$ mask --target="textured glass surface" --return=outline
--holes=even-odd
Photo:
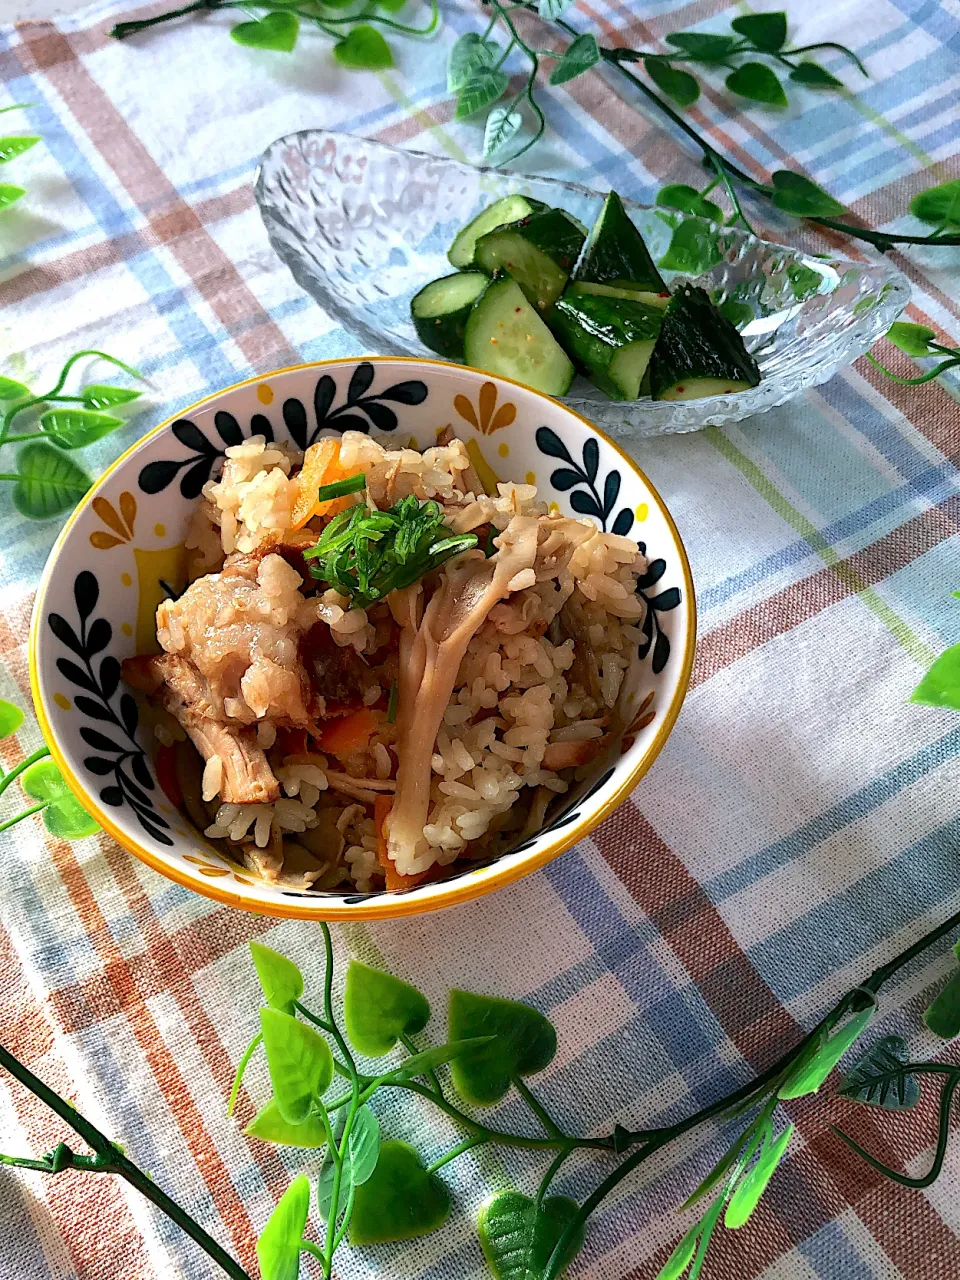
[[[516,191],[565,209],[590,226],[600,208],[603,196],[577,184],[467,165],[337,132],[310,130],[280,138],[263,154],[255,194],[272,244],[302,287],[330,314],[354,332],[367,350],[387,354],[433,356],[420,344],[409,317],[410,298],[428,282],[452,271],[445,252],[457,230],[494,199]],[[901,312],[910,296],[907,279],[886,262],[817,258],[757,239],[739,230],[718,228],[721,262],[697,280],[720,301],[730,298],[749,306],[754,318],[742,329],[744,340],[759,362],[763,382],[749,391],[690,402],[615,402],[578,377],[564,403],[625,440],[739,420],[786,402],[822,382],[867,350]],[[656,211],[625,202],[657,259],[666,251],[672,232]]]

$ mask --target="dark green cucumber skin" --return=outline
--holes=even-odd
[[[502,197],[501,200],[495,201],[482,210],[467,224],[461,228],[448,250],[448,261],[459,270],[467,270],[473,268],[476,251],[476,243],[479,236],[475,235],[469,246],[469,256],[464,256],[462,261],[456,251],[457,246],[462,237],[476,222],[482,216],[488,213],[503,200],[514,199],[522,199],[526,204],[529,210],[536,212],[547,207],[543,203],[528,197],[519,195],[515,197]],[[487,234],[500,226],[507,225],[510,219],[504,219],[488,228]]]
[[[597,283],[627,282],[636,289],[655,293],[666,292],[667,288],[654,263],[640,233],[626,212],[618,193],[610,191],[591,232],[583,256],[574,276],[578,280]]]
[[[451,360],[463,363],[465,330],[467,320],[476,302],[482,295],[482,290],[464,306],[443,315],[426,318],[418,317],[415,311],[416,300],[432,285],[426,285],[411,301],[411,317],[416,331],[420,339],[428,349]],[[460,278],[467,273],[486,279],[481,272],[455,273]],[[435,281],[430,284],[440,283]]]
[[[658,337],[664,313],[660,309],[637,303],[593,295],[565,296],[558,300],[548,318],[548,322],[577,368],[607,394],[616,399],[624,399],[621,390],[608,376],[607,369],[618,350],[635,341],[652,341]]]
[[[685,284],[678,287],[664,313],[659,337],[649,366],[651,395],[654,400],[661,399],[664,393],[685,380],[702,379],[723,379],[756,387],[761,379],[756,361],[747,352],[736,328],[717,308],[703,289]]]
[[[516,234],[549,258],[564,275],[563,287],[582,249],[585,237],[578,227],[561,209],[547,209],[501,227],[480,238],[477,242],[474,264],[492,274],[500,268],[509,272],[509,264],[498,251],[498,243],[502,244],[502,237],[507,234]],[[543,303],[543,299],[531,297],[534,304]],[[528,287],[525,291],[529,298],[532,291]],[[552,296],[548,301],[548,305],[554,301]]]

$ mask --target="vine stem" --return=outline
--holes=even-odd
[[[25,819],[38,813],[48,807],[49,801],[43,801],[28,808],[17,815],[7,820],[0,824],[0,832],[7,830]]]
[[[191,13],[206,10],[211,11],[222,7],[220,0],[193,0],[195,1],[179,9],[170,11],[147,19],[118,23],[110,30],[109,35],[113,38],[121,40],[152,27]]]
[[[98,1156],[98,1171],[117,1173],[156,1206],[202,1248],[231,1280],[254,1280],[186,1211],[122,1153],[116,1145],[66,1101],[57,1094],[4,1047],[0,1045],[0,1065],[25,1086],[82,1138]]]
[[[0,778],[0,796],[4,793],[13,781],[24,772],[33,764],[49,756],[50,752],[48,747],[44,746],[31,754]]]

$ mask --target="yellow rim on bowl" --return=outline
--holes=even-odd
[[[416,889],[397,896],[387,892],[356,904],[333,903],[317,896],[308,906],[301,902],[265,902],[223,889],[208,881],[197,883],[191,876],[142,846],[102,809],[73,770],[58,745],[41,697],[38,658],[40,629],[45,597],[55,564],[77,519],[98,493],[105,481],[148,441],[169,428],[174,421],[188,416],[226,394],[288,373],[350,363],[351,356],[303,363],[248,378],[214,393],[177,412],[140,438],[108,467],[71,513],[49,555],[37,591],[28,640],[28,662],[33,702],[42,733],[67,784],[87,811],[120,845],[164,877],[223,904],[267,916],[313,920],[382,919],[416,915],[465,902],[516,881],[551,862],[594,829],[621,805],[652,765],[676,722],[690,679],[696,644],[696,608],[692,576],[686,552],[674,520],[656,489],[637,463],[612,439],[578,412],[561,405],[565,412],[582,422],[619,456],[626,467],[640,479],[671,532],[679,558],[685,590],[683,605],[687,628],[679,679],[659,728],[646,752],[598,809],[572,825],[547,846],[510,867],[495,862],[470,879],[450,883],[448,890],[435,887],[429,897],[419,898]],[[491,377],[467,366],[413,357],[363,357],[371,363],[410,364]],[[556,402],[515,380],[495,374],[496,381],[519,388],[550,403]]]

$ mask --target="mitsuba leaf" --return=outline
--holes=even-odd
[[[24,720],[24,713],[18,706],[4,699],[0,699],[0,740],[6,739],[18,731]]]
[[[51,834],[61,839],[72,840],[95,834],[100,828],[74,796],[55,763],[49,759],[43,759],[30,766],[19,778],[24,794],[33,800],[47,803],[42,813],[44,825]]]
[[[643,60],[645,70],[661,91],[682,107],[687,107],[696,102],[700,95],[700,88],[696,78],[687,72],[674,67],[670,63],[659,58],[649,57]]]
[[[310,1189],[309,1180],[301,1174],[291,1184],[278,1203],[259,1238],[256,1247],[262,1280],[298,1280],[300,1247],[309,1209]]]
[[[939,656],[911,694],[910,701],[923,704],[960,710],[960,643],[948,648]]]
[[[416,1150],[404,1142],[389,1140],[381,1144],[378,1164],[369,1179],[357,1188],[348,1234],[349,1242],[355,1246],[411,1239],[442,1227],[450,1212],[450,1194],[440,1178],[425,1169]]]
[[[786,212],[803,217],[819,217],[834,216],[843,212],[843,206],[828,193],[804,176],[790,171],[779,170],[770,175],[774,189],[771,200],[776,207]]]
[[[15,135],[0,137],[0,164],[5,163],[18,157],[30,149],[41,139],[37,136]]]
[[[294,1013],[295,1005],[302,995],[304,986],[302,973],[292,961],[274,950],[256,941],[250,941],[250,950],[264,996],[269,1007],[290,1015]]]
[[[351,1042],[360,1053],[368,1057],[381,1057],[393,1049],[401,1035],[412,1035],[423,1029],[430,1017],[429,1001],[416,988],[386,972],[373,968],[355,960],[350,960],[346,976],[344,998],[344,1013],[347,1032]]]
[[[303,1122],[332,1081],[333,1071],[332,1056],[327,1042],[312,1028],[289,1015],[270,1008],[261,1008],[260,1013],[261,1029],[275,1101],[283,1119],[292,1124]]]
[[[600,59],[599,49],[595,38],[592,34],[586,33],[577,37],[568,47],[561,58],[555,65],[549,79],[549,83],[555,86],[569,81],[581,75],[595,65]]]
[[[509,83],[508,77],[504,72],[488,67],[482,67],[473,71],[459,90],[455,115],[455,119],[459,121],[466,119],[496,102],[505,92]]]
[[[0,376],[0,401],[10,401],[29,397],[31,393],[29,389],[26,385],[11,378]]]
[[[122,420],[113,416],[80,409],[55,409],[42,414],[39,421],[42,431],[61,448],[70,449],[82,448],[110,433],[122,424]]]
[[[502,52],[500,46],[492,40],[485,40],[476,32],[469,32],[459,37],[451,48],[447,66],[447,86],[449,92],[458,93],[474,73],[482,68],[492,66]]]
[[[361,23],[351,29],[345,38],[337,42],[333,49],[334,57],[345,67],[358,70],[382,70],[394,67],[393,56],[389,45],[380,32],[370,25]]]
[[[801,1097],[817,1091],[826,1080],[843,1055],[853,1044],[869,1023],[875,1011],[873,1006],[857,1014],[843,1027],[833,1033],[809,1055],[805,1054],[790,1073],[778,1092],[778,1098],[785,1100]]]
[[[747,62],[738,67],[726,77],[726,86],[731,92],[768,105],[786,106],[788,101],[781,82],[774,72],[764,64],[757,62]]]
[[[843,82],[820,65],[811,61],[803,61],[790,71],[789,78],[793,81],[814,88],[844,88]]]
[[[731,21],[731,28],[750,41],[758,49],[768,52],[776,52],[781,49],[786,39],[787,31],[787,16],[785,12],[779,11],[740,16]]]
[[[451,1067],[454,1085],[465,1099],[478,1105],[490,1105],[506,1094],[514,1077],[531,1075],[545,1068],[552,1060],[556,1051],[556,1030],[547,1018],[537,1010],[523,1003],[454,989],[450,992],[448,1023],[452,1040],[492,1035],[492,1040],[457,1057]]]
[[[655,202],[658,206],[674,209],[713,221],[721,221],[723,216],[721,207],[707,199],[697,189],[685,184],[669,184],[658,192]]]
[[[786,1151],[795,1127],[791,1124],[780,1136],[771,1143],[762,1147],[757,1161],[744,1177],[728,1203],[723,1224],[730,1229],[736,1229],[744,1225],[752,1214]]]
[[[291,53],[296,44],[299,31],[299,19],[295,13],[276,11],[268,13],[260,20],[244,22],[232,28],[229,34],[234,41],[243,46]]]
[[[904,1110],[914,1107],[920,1098],[920,1086],[915,1076],[903,1070],[907,1062],[907,1045],[901,1036],[891,1035],[882,1038],[870,1047],[845,1077],[839,1089],[840,1094],[851,1099],[890,1110]]]
[[[491,158],[505,149],[522,126],[523,118],[519,111],[512,111],[505,104],[492,107],[485,124],[483,147],[484,158]]]
[[[289,1124],[281,1115],[275,1100],[271,1099],[244,1129],[244,1134],[272,1143],[308,1149],[322,1148],[326,1143],[326,1130],[319,1115],[309,1115],[299,1124]]]
[[[538,1210],[534,1201],[517,1192],[509,1191],[498,1194],[482,1208],[478,1222],[478,1232],[483,1253],[496,1280],[539,1280],[562,1234],[578,1212],[579,1207],[576,1201],[562,1196],[552,1196],[545,1199]],[[581,1226],[564,1250],[558,1271],[568,1267],[582,1246],[584,1233]]]
[[[910,204],[910,212],[924,222],[951,227],[960,226],[960,179],[955,179],[945,183],[929,188],[913,197]]]
[[[659,267],[697,277],[722,261],[722,254],[719,248],[716,232],[699,220],[685,220],[674,230],[668,250],[658,263]]]
[[[898,321],[891,325],[885,336],[895,346],[907,354],[914,357],[923,357],[934,353],[930,351],[930,343],[936,339],[936,334],[934,330],[926,326],[908,322]]]
[[[708,63],[723,62],[738,41],[730,35],[695,32],[678,32],[665,35],[666,42],[698,61]]]

